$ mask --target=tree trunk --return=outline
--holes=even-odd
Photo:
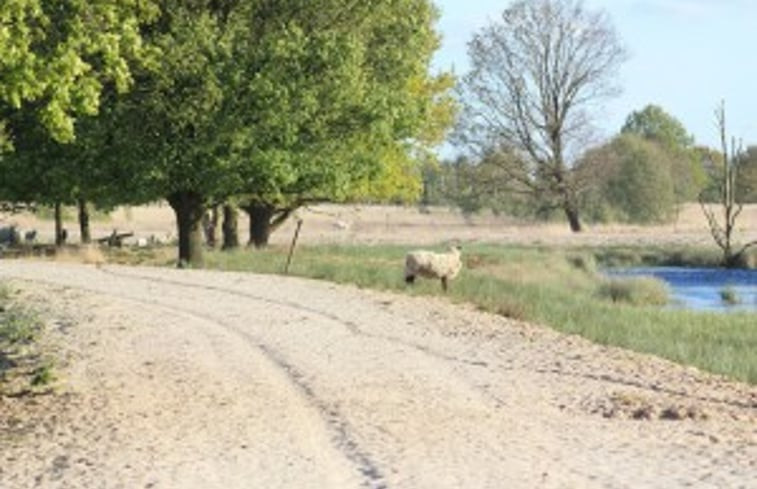
[[[203,218],[203,228],[207,245],[211,248],[215,248],[217,244],[217,232],[219,217],[218,205],[212,207],[209,211],[204,213]]]
[[[80,230],[81,244],[87,244],[91,242],[90,218],[89,209],[86,200],[80,198],[78,201],[78,214]]]
[[[54,206],[55,233],[55,243],[56,247],[61,247],[65,242],[67,238],[67,231],[63,228],[62,213],[62,206],[60,202],[56,202]]]
[[[582,226],[579,217],[579,212],[576,204],[568,200],[564,205],[564,211],[569,223],[572,232],[582,232]]]
[[[268,245],[271,229],[271,221],[275,212],[275,208],[271,205],[259,203],[252,203],[242,208],[249,214],[249,237],[248,246],[255,246],[255,248],[262,248]]]
[[[223,219],[222,228],[223,240],[222,249],[227,250],[234,249],[239,247],[238,226],[238,210],[235,205],[228,204],[223,205]]]
[[[204,212],[203,197],[193,191],[178,191],[169,196],[168,201],[176,215],[178,231],[179,252],[177,265],[181,268],[185,266],[199,267],[203,266],[203,254],[202,250],[203,238],[201,225]]]

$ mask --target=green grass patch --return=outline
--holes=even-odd
[[[595,269],[615,261],[624,264],[657,264],[672,257],[682,257],[683,250],[617,248],[596,250],[586,249],[565,250],[542,247],[502,246],[478,244],[463,247],[464,267],[459,277],[452,281],[448,296],[452,301],[471,303],[486,311],[543,324],[563,332],[578,334],[596,342],[653,354],[684,364],[752,383],[757,383],[757,332],[754,313],[719,314],[668,309],[656,305],[664,302],[667,293],[659,283],[647,280],[610,285]],[[329,245],[298,248],[295,252],[289,274],[384,290],[394,290],[416,295],[442,295],[439,280],[421,280],[412,287],[405,286],[403,279],[404,254],[415,246],[386,245],[378,246]],[[260,251],[210,252],[206,254],[206,267],[215,269],[277,274],[283,273],[288,250],[283,247]],[[707,253],[692,252],[692,256],[708,256]],[[444,252],[445,246],[432,247]]]
[[[720,265],[723,256],[715,247],[669,246],[668,247],[658,246],[635,247],[631,246],[609,246],[592,250],[596,257],[598,263],[603,267],[669,266],[690,267],[716,267]]]
[[[54,365],[51,359],[42,359],[37,342],[43,326],[38,316],[34,313],[16,302],[7,286],[0,284],[0,394],[5,392],[18,393],[28,392],[31,386],[32,389],[46,387],[56,379],[53,373]]]
[[[608,299],[614,302],[621,302],[633,305],[643,306],[644,305],[654,305],[659,306],[666,305],[669,301],[669,289],[664,281],[651,277],[624,277],[622,278],[611,278],[605,279],[599,287],[598,294],[601,298]]]

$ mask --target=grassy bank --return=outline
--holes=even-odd
[[[596,342],[653,354],[750,383],[757,383],[757,331],[754,314],[743,313],[729,314],[702,313],[659,308],[659,287],[648,284],[608,284],[596,271],[596,259],[608,263],[629,250],[572,250],[511,246],[471,245],[464,250],[465,269],[454,282],[448,295],[452,301],[472,303],[487,311],[547,325],[563,332],[579,334]],[[290,274],[379,289],[403,291],[410,294],[429,295],[441,293],[438,281],[422,281],[412,288],[406,287],[402,279],[402,267],[406,246],[318,246],[298,248],[291,266]],[[286,249],[271,249],[257,252],[241,251],[232,253],[212,252],[207,255],[207,268],[281,274],[286,260]],[[630,254],[642,256],[640,263],[653,263],[651,252],[637,250]]]

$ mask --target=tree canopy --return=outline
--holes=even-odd
[[[589,151],[581,160],[578,171],[585,180],[591,183],[582,195],[582,206],[589,217],[601,221],[611,220],[642,224],[666,221],[674,215],[676,202],[674,178],[676,166],[673,155],[658,144],[634,134],[620,134],[607,144]]]
[[[428,149],[442,139],[456,108],[448,91],[454,82],[449,74],[429,75],[429,63],[439,41],[433,27],[438,15],[430,0],[378,0],[370,3],[339,0],[166,0],[151,2],[132,0],[20,1],[2,5],[0,23],[0,54],[26,53],[2,59],[0,83],[0,115],[22,152],[0,161],[3,170],[15,175],[0,188],[2,198],[62,202],[84,198],[104,202],[131,202],[166,198],[177,215],[180,261],[200,264],[200,223],[205,206],[233,197],[244,203],[289,211],[305,202],[362,199],[412,199],[419,193],[420,167],[434,158]],[[119,186],[111,185],[116,175],[129,175]],[[27,26],[24,36],[4,35]],[[57,65],[56,73],[44,71]]]
[[[32,112],[57,141],[72,141],[75,133],[74,124],[77,115],[96,113],[100,103],[100,96],[104,86],[109,83],[120,92],[126,91],[133,83],[131,64],[136,61],[146,62],[151,54],[141,41],[140,26],[154,19],[158,9],[152,0],[15,0],[0,2],[0,148],[12,146],[12,135],[8,134],[7,117],[20,110]]]
[[[707,176],[694,147],[694,139],[687,131],[680,121],[665,111],[659,106],[651,104],[639,111],[635,111],[630,114],[621,130],[621,134],[633,134],[658,145],[667,155],[668,160],[673,164],[675,195],[677,203],[690,202],[695,200],[707,182]]]
[[[658,105],[651,104],[638,111],[632,112],[627,118],[620,133],[631,133],[658,143],[668,150],[684,150],[692,147],[694,140],[679,120],[666,112]]]
[[[429,59],[439,43],[432,27],[437,14],[428,0],[386,0],[345,5],[344,0],[287,0],[175,2],[165,2],[155,26],[146,32],[145,41],[163,52],[158,68],[138,71],[136,89],[113,103],[115,153],[134,162],[135,176],[157,196],[167,198],[178,214],[181,259],[195,261],[187,235],[196,233],[204,206],[234,196],[272,212],[281,207],[288,211],[307,201],[342,200],[361,193],[365,182],[387,181],[386,193],[394,192],[403,181],[415,152],[441,132],[439,118],[431,117],[452,104],[442,93],[450,84],[448,75],[428,76]]]

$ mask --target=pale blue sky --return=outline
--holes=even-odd
[[[757,144],[757,0],[584,0],[587,7],[604,9],[609,15],[630,56],[620,72],[619,81],[623,91],[619,97],[607,102],[596,123],[601,135],[608,137],[617,133],[629,113],[651,103],[657,104],[681,121],[698,143],[719,147],[713,113],[722,98],[726,103],[728,133],[748,144]],[[497,17],[511,1],[507,0],[434,0],[442,13],[438,27],[443,36],[442,45],[434,60],[436,70],[453,68],[456,73],[463,74],[467,68],[467,43],[473,33]]]

